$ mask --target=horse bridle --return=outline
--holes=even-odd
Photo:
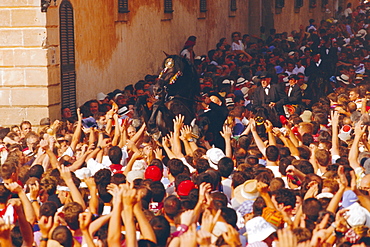
[[[174,67],[174,62],[172,58],[167,58],[165,61],[165,67],[160,73],[158,77],[158,79],[161,79],[164,73],[165,73],[170,69]],[[183,75],[184,74],[180,71],[176,71],[178,72],[176,73],[170,78],[169,83],[171,85],[175,83],[179,77]]]

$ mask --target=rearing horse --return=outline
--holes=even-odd
[[[153,94],[159,100],[153,104],[151,112],[142,99],[139,99],[136,105],[136,116],[142,116],[147,126],[148,132],[158,139],[173,130],[173,117],[180,114],[185,116],[184,123],[189,124],[195,117],[195,104],[196,96],[199,95],[200,88],[199,81],[196,70],[190,62],[185,58],[175,55],[170,55],[163,61],[163,69],[160,73],[153,87]]]

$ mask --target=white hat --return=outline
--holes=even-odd
[[[316,199],[329,198],[333,198],[334,196],[332,193],[328,192],[323,192],[319,194],[316,196]]]
[[[239,77],[236,82],[235,86],[238,87],[247,82],[247,80],[245,78],[241,77]]]
[[[117,93],[114,97],[115,101],[118,97],[118,96],[123,95],[122,93]]]
[[[211,166],[212,167],[217,167],[218,163],[221,159],[225,157],[225,155],[223,151],[221,149],[217,148],[212,148],[208,150],[207,149],[206,155]]]
[[[349,211],[345,214],[350,217],[348,217],[347,222],[351,227],[359,225],[364,225],[369,226],[370,222],[370,214],[368,210],[367,210],[363,207],[357,202],[354,203],[345,209],[349,209]]]
[[[119,109],[118,109],[117,113],[119,114],[117,115],[124,115],[128,113],[129,112],[130,112],[129,108],[127,106],[123,106]]]
[[[142,170],[135,170],[137,171],[132,171],[128,172],[127,177],[126,175],[126,180],[130,183],[131,183],[136,179],[144,179],[144,171]]]
[[[270,224],[263,218],[263,217],[259,216],[248,221],[245,226],[247,234],[248,234],[248,244],[265,240],[268,237],[273,233],[276,232],[275,228]]]
[[[362,38],[366,36],[367,34],[366,30],[364,29],[360,29],[356,35],[356,37],[361,37]]]
[[[308,122],[310,123],[312,119],[312,112],[308,110],[306,110],[299,116],[302,118],[303,122]]]
[[[247,87],[243,87],[242,89],[241,87],[241,92],[243,93],[244,97],[247,97],[248,95],[248,91],[251,90]]]
[[[102,101],[103,100],[107,97],[109,96],[107,95],[102,92],[101,92],[99,93],[98,93],[96,98],[97,98],[98,101]]]
[[[349,77],[347,75],[343,74],[340,74],[342,75],[336,77],[337,81],[339,81],[347,85],[350,84],[349,81]]]
[[[146,162],[143,160],[135,160],[133,165],[132,167],[132,171],[136,171],[143,170],[143,172],[146,168]]]
[[[236,200],[240,203],[242,203],[247,200],[255,200],[259,195],[259,193],[257,189],[257,180],[253,179],[249,180],[248,180],[242,184],[235,188],[234,192],[234,196]]]
[[[234,81],[232,80],[226,79],[222,81],[222,84],[227,85],[233,85],[234,83]]]

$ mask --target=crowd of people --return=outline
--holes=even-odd
[[[135,112],[135,105],[139,99],[150,109],[157,100],[152,89],[159,75],[149,75],[135,84],[107,93],[98,93],[96,99],[89,100],[74,112],[68,107],[63,107],[61,119],[51,121],[46,115],[35,128],[29,121],[0,130],[0,246],[86,246],[90,247],[141,246],[233,246],[269,247],[324,246],[370,246],[370,116],[370,88],[368,84],[370,72],[369,42],[370,38],[370,5],[364,4],[352,9],[350,3],[345,10],[339,9],[332,18],[317,23],[312,19],[297,31],[278,33],[272,28],[268,34],[263,26],[257,36],[233,32],[230,45],[227,38],[223,38],[205,55],[196,55],[196,36],[190,36],[180,52],[196,69],[200,83],[199,96],[194,99],[196,118],[191,124],[184,124],[184,116],[178,115],[173,120],[173,132],[159,139],[147,134],[146,125]]]

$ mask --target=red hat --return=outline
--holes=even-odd
[[[187,40],[184,46],[186,47],[190,47],[195,45],[195,42],[190,40]]]
[[[196,188],[194,183],[190,180],[186,180],[184,181],[183,181],[178,185],[177,190],[177,194],[180,196],[188,196],[191,190]]]
[[[154,181],[160,181],[162,177],[162,173],[159,167],[158,167],[154,165],[149,165],[145,171],[145,179],[152,179]]]

